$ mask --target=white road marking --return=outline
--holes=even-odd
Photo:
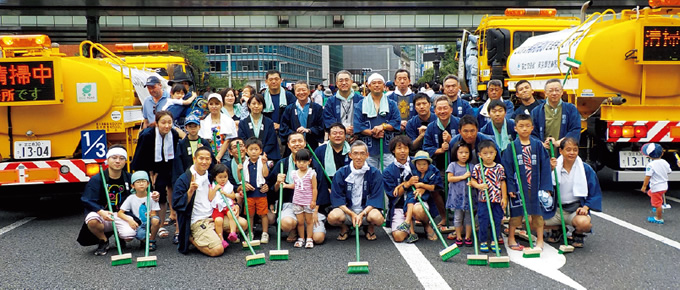
[[[625,228],[632,230],[638,233],[658,241],[680,250],[680,243],[671,239],[665,237],[632,224],[612,216],[604,213],[591,211],[591,215],[599,217],[614,223]]]
[[[412,271],[416,276],[421,284],[426,289],[451,289],[449,285],[420,251],[416,245],[404,243],[395,243],[391,235],[391,228],[383,227],[384,230],[390,238],[390,239],[403,257],[409,265]]]
[[[575,289],[587,289],[568,276],[558,270],[566,263],[565,255],[559,254],[557,250],[546,243],[544,243],[544,247],[540,258],[523,258],[523,251],[518,251],[510,250],[506,238],[505,248],[511,261],[524,267]]]
[[[675,203],[680,203],[680,199],[674,197],[666,196],[666,199],[672,201],[677,202]]]
[[[37,217],[27,217],[23,219],[13,223],[0,229],[0,236],[18,227],[31,221]]]

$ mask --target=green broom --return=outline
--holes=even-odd
[[[360,256],[359,233],[359,227],[358,225],[354,225],[355,229],[356,245],[356,262],[349,262],[348,264],[348,268],[347,273],[350,274],[368,274],[369,272],[369,263],[360,261]]]
[[[146,216],[146,227],[145,250],[145,256],[137,258],[137,268],[149,267],[153,267],[157,266],[157,256],[149,256],[150,234],[150,216],[151,208],[150,203],[151,205],[150,196],[151,194],[150,189],[150,185],[147,188],[147,194],[146,205],[147,209]]]
[[[379,158],[380,166],[380,171],[382,175],[384,169],[383,160],[383,156],[384,152],[383,147],[383,142],[384,138],[380,138],[379,147],[380,145],[380,154]],[[388,207],[386,196],[386,194],[383,190],[382,198],[383,196],[383,216],[387,216],[388,215],[388,211],[389,205]],[[386,227],[386,221],[387,223],[386,219],[381,226]]]
[[[484,190],[486,202],[487,207],[489,215],[493,238],[495,245],[495,249],[496,257],[489,257],[489,266],[492,268],[507,268],[510,266],[509,261],[509,257],[505,256],[501,258],[500,254],[498,240],[495,227],[494,220],[489,198],[488,189]],[[486,179],[484,173],[484,166],[481,157],[477,157],[479,158],[480,171],[483,183],[486,183]]]
[[[131,253],[122,254],[121,248],[114,216],[112,215],[112,221],[111,221],[113,229],[115,239],[117,247],[118,254],[111,257],[112,266],[115,266],[127,264],[132,264],[132,258]],[[102,167],[103,166],[99,165],[100,174],[104,188],[106,198],[109,212],[113,213],[111,202],[108,192],[108,186],[106,182]]]
[[[251,219],[250,221],[246,190],[244,173],[242,168],[241,172],[241,180],[243,191],[244,202],[245,208],[245,214],[247,219],[249,232],[248,236],[244,235],[244,240],[248,240],[248,244],[246,241],[242,242],[243,250],[248,250],[248,248],[252,246],[254,248],[260,250],[260,240],[252,240],[253,237]],[[237,147],[239,163],[243,164],[241,156],[240,143],[237,142]]]
[[[560,194],[560,184],[559,182],[557,168],[552,171],[554,171],[554,176],[556,184],[556,197],[560,212],[562,230],[563,234],[564,245],[560,245],[558,252],[560,254],[569,253],[574,251],[574,247],[568,244],[566,230],[562,205]],[[551,158],[555,158],[554,148],[552,140],[550,142],[550,148]]]
[[[460,251],[455,243],[450,246],[448,246],[436,225],[435,222],[421,198],[420,196],[416,196],[421,206],[428,217],[432,226],[443,245],[444,249],[439,252],[439,254],[443,261],[447,261],[454,256],[460,253]],[[416,190],[414,186],[411,186],[415,194]]]
[[[467,265],[475,265],[486,266],[488,263],[488,255],[479,255],[479,247],[477,239],[475,220],[474,213],[473,202],[471,190],[471,186],[468,185],[468,197],[470,212],[473,238],[475,254],[471,256],[471,254],[467,255]],[[470,164],[466,164],[466,168],[468,172],[470,172],[469,165]],[[470,177],[467,177],[468,184],[470,183]]]
[[[524,196],[521,178],[517,159],[518,157],[514,143],[512,140],[510,143],[512,149],[513,155],[512,159],[514,164],[520,197],[522,205],[525,222],[530,248],[528,249],[524,249],[523,254],[523,258],[540,258],[541,250],[534,248],[529,219],[528,213],[526,207],[526,200]]]
[[[247,256],[246,257],[246,266],[248,267],[265,264],[266,263],[265,254],[263,253],[257,255],[250,241],[246,238],[244,242],[252,254]],[[242,234],[245,238],[246,234],[237,220],[236,224],[241,234]],[[230,206],[226,206],[232,216],[236,217],[236,216]]]
[[[270,250],[269,255],[269,261],[278,260],[289,260],[289,250],[281,250],[281,229],[282,207],[283,183],[279,187],[279,194],[278,211],[277,234],[277,250]],[[280,172],[283,172],[283,163],[280,163]]]

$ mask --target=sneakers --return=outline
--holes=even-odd
[[[229,244],[226,240],[222,240],[222,245],[225,250],[229,245]]]
[[[655,217],[651,217],[651,216],[647,218],[647,221],[651,223],[660,224],[664,224],[664,220],[662,219],[658,219]]]
[[[98,246],[99,247],[95,250],[94,255],[99,256],[104,256],[106,255],[109,248],[109,241],[107,240],[105,241],[99,241]]]
[[[154,240],[149,240],[149,251],[156,251],[157,247],[156,241]]]
[[[269,240],[269,237],[268,233],[264,232],[263,231],[260,241],[261,244],[267,244]]]
[[[419,239],[417,234],[410,234],[406,240],[404,240],[408,243],[415,243]]]
[[[410,224],[403,222],[396,228],[396,230],[406,232],[408,233],[410,230]]]
[[[483,253],[487,253],[489,252],[489,248],[487,243],[482,243],[481,242],[479,251]]]

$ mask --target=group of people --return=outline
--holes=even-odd
[[[417,221],[423,224],[428,239],[435,240],[434,228],[453,221],[457,231],[448,237],[460,245],[471,245],[470,208],[467,199],[468,189],[472,190],[482,252],[498,245],[487,241],[490,222],[499,225],[504,213],[510,215],[509,244],[514,251],[523,248],[514,238],[514,230],[522,225],[521,194],[530,215],[532,229],[540,232],[550,228],[549,241],[559,240],[560,215],[556,215],[554,187],[559,185],[566,223],[573,227],[573,246],[583,246],[584,234],[591,230],[589,210],[601,210],[601,194],[595,171],[578,157],[580,117],[574,105],[562,101],[562,86],[559,80],[549,80],[545,85],[546,102],[534,99],[530,83],[522,80],[516,87],[521,106],[515,109],[511,102],[502,100],[503,84],[495,79],[488,83],[489,98],[478,113],[460,95],[459,79],[452,75],[443,78],[443,96],[411,92],[409,71],[401,69],[394,74],[395,91],[385,94],[385,79],[379,74],[372,74],[365,84],[371,92],[365,97],[354,90],[351,72],[343,70],[336,74],[336,92],[321,104],[312,100],[307,82],[296,82],[292,93],[281,87],[281,73],[274,70],[266,72],[266,90],[260,95],[251,88],[244,89],[245,106],[240,106],[234,89],[207,95],[203,109],[196,105],[197,95],[190,91],[190,80],[174,80],[172,101],[161,101],[171,96],[160,88],[160,80],[152,76],[145,83],[151,95],[144,103],[145,128],[140,134],[131,165],[133,176],[123,170],[128,156],[123,148],[113,145],[107,155],[108,167],[102,177],[92,177],[82,198],[86,210],[85,235],[91,235],[90,245],[98,244],[96,255],[105,255],[112,221],[126,232],[120,238],[129,241],[135,238],[131,234],[145,218],[136,210],[150,191],[155,202],[148,206],[152,218],[150,242],[170,236],[163,223],[167,209],[177,225],[173,239],[181,253],[188,253],[190,244],[208,256],[220,256],[231,243],[256,237],[238,235],[237,225],[254,231],[256,218],[261,221],[260,243],[269,243],[269,228],[279,217],[282,230],[294,247],[312,248],[326,240],[326,224],[341,228],[337,240],[347,240],[351,227],[363,227],[363,234],[368,241],[377,239],[375,229],[386,221],[396,242],[414,242],[419,239],[414,226]],[[443,218],[439,225],[431,224],[425,211]],[[559,148],[559,157],[554,159],[547,153],[552,147]],[[550,177],[553,167],[560,172],[558,184]],[[183,113],[173,113],[172,106],[188,106]],[[139,199],[131,207],[124,205],[131,196]],[[486,211],[486,191],[493,211]],[[116,215],[108,210],[107,193]],[[543,235],[539,234],[538,247],[543,245]]]

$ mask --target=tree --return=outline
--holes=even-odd
[[[209,66],[206,54],[203,52],[192,48],[188,45],[182,44],[172,44],[169,49],[179,52],[187,61],[194,69],[194,71],[197,75],[196,89],[199,90],[205,89],[205,83],[200,81],[203,73],[208,71]],[[220,87],[216,85],[218,85],[220,81],[218,76],[214,78],[211,76],[206,84],[211,87]],[[211,84],[211,81],[216,81],[216,84]]]
[[[444,56],[441,61],[440,66],[440,70],[439,75],[440,77],[439,82],[446,76],[450,74],[458,74],[458,62],[455,58],[456,50],[457,49],[455,44],[446,44],[445,47],[446,50]],[[417,83],[432,82],[434,77],[434,68],[429,68],[423,72],[423,76],[418,79]]]

